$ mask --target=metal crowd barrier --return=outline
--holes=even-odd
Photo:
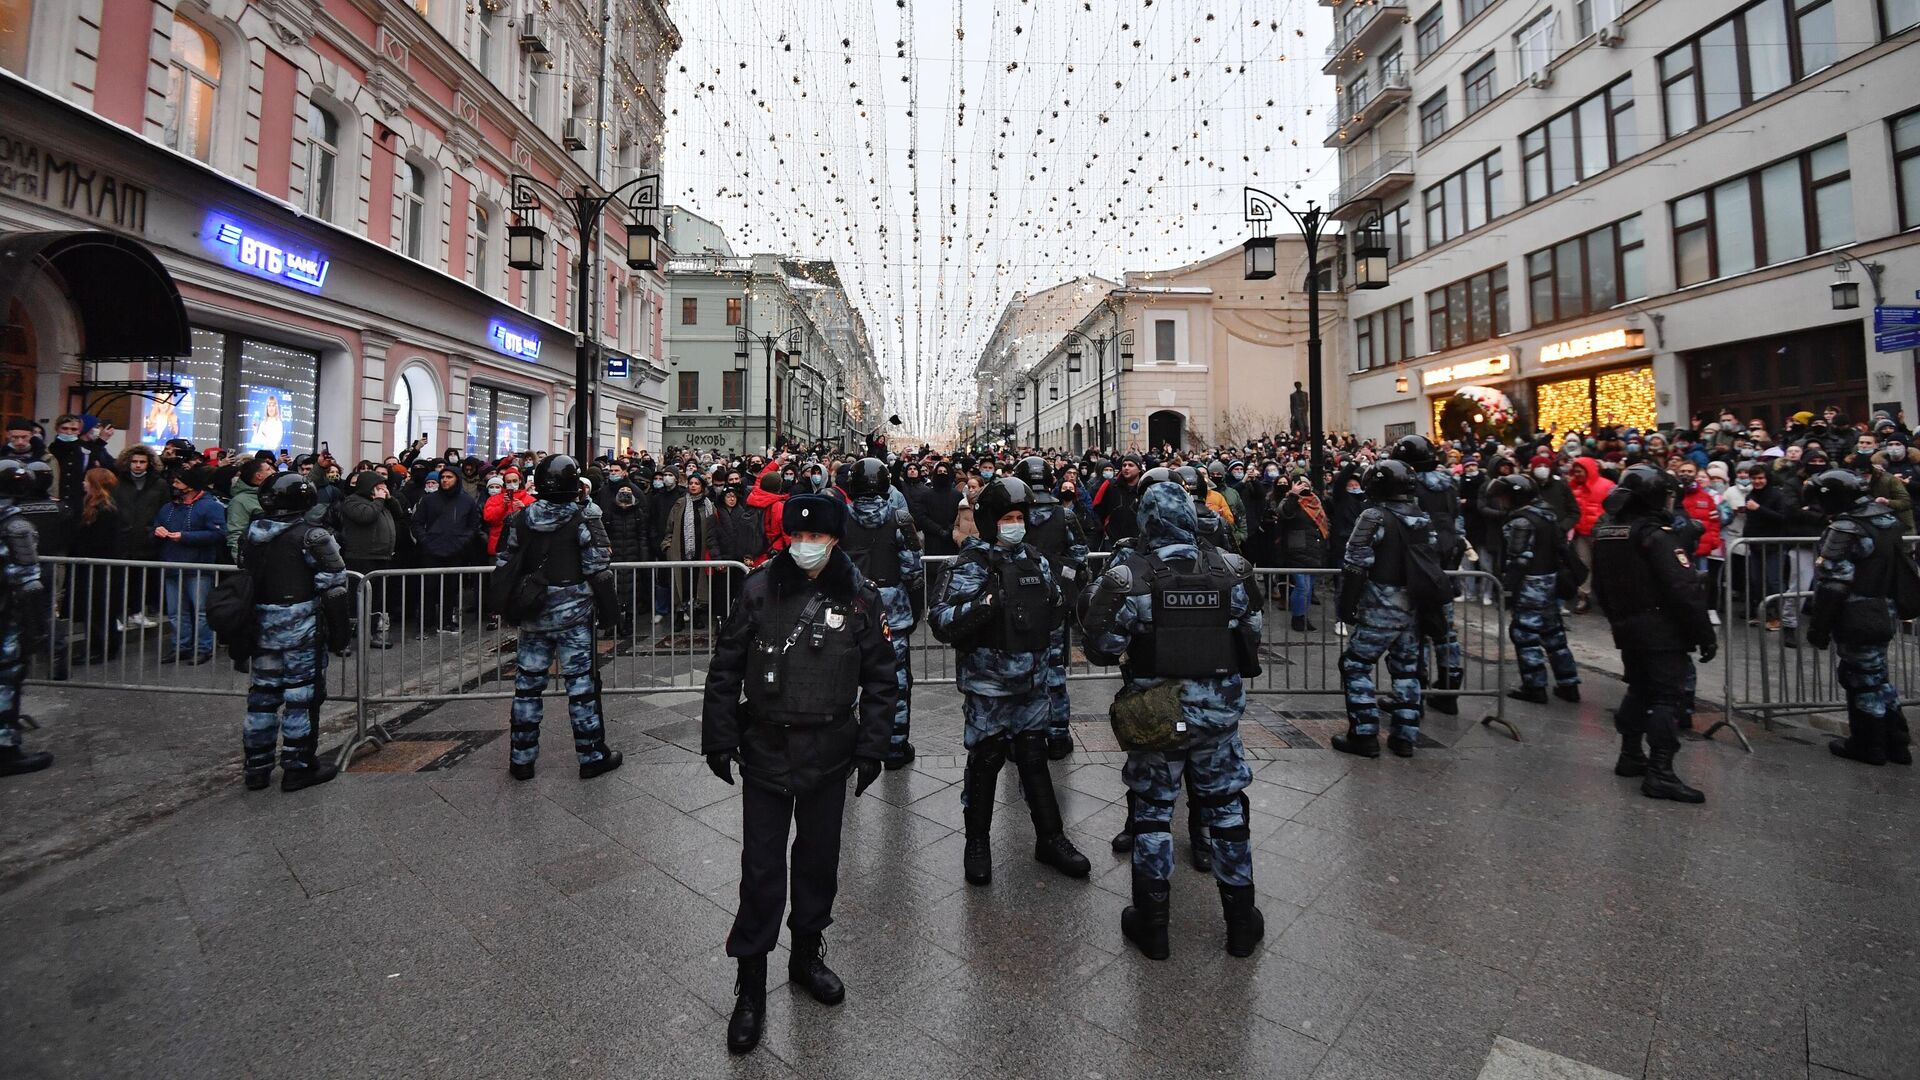
[[[1775,718],[1786,715],[1845,710],[1846,692],[1837,679],[1835,649],[1817,650],[1803,640],[1808,621],[1802,609],[1812,595],[1812,573],[1817,540],[1801,538],[1742,538],[1728,546],[1720,598],[1722,645],[1720,660],[1723,670],[1726,715],[1758,718],[1769,731]],[[1888,676],[1904,707],[1920,705],[1920,634],[1911,620],[1899,627],[1888,645]],[[1770,617],[1794,628],[1795,647],[1787,645],[1788,634],[1764,629]],[[1910,554],[1920,549],[1920,536],[1904,537]]]

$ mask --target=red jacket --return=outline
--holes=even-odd
[[[1602,503],[1615,485],[1601,474],[1599,463],[1594,457],[1580,457],[1575,460],[1570,471],[1569,484],[1579,509],[1579,517],[1574,530],[1577,535],[1589,537],[1603,512]]]
[[[516,492],[504,491],[487,497],[482,508],[482,514],[487,532],[487,548],[489,555],[497,554],[498,543],[505,522],[514,512],[535,501],[535,495],[523,489]]]
[[[1697,557],[1713,556],[1719,551],[1721,543],[1721,527],[1718,510],[1718,499],[1710,492],[1698,486],[1684,493],[1680,501],[1685,513],[1703,526],[1704,531],[1696,552]]]
[[[784,491],[769,490],[767,479],[771,474],[774,488],[780,488],[782,465],[776,460],[767,465],[747,493],[747,505],[761,511],[764,533],[767,543],[764,559],[770,559],[784,549],[789,542],[783,526],[783,510],[787,495]]]

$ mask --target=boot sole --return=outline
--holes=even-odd
[[[1339,752],[1368,759],[1376,759],[1381,756],[1381,752],[1377,744],[1371,747],[1342,746],[1339,742],[1333,742],[1331,747]]]
[[[1652,799],[1670,801],[1693,805],[1702,804],[1706,801],[1704,794],[1693,797],[1674,792],[1667,792],[1649,788],[1643,784],[1641,789],[1643,796]]]
[[[297,778],[283,775],[281,790],[285,793],[291,793],[326,784],[337,778],[337,772],[318,779]]]
[[[1091,864],[1082,858],[1083,865],[1063,864],[1057,859],[1036,852],[1035,857],[1036,861],[1053,868],[1065,876],[1076,879],[1083,879],[1090,876]]]
[[[615,771],[620,768],[623,763],[623,757],[616,752],[611,752],[608,756],[597,762],[580,766],[579,775],[581,780],[587,780]]]
[[[1127,925],[1128,921],[1123,911],[1122,927],[1124,938],[1128,941],[1145,957],[1151,960],[1164,961],[1170,957],[1170,944],[1157,943],[1157,948],[1139,939]],[[1128,911],[1135,910],[1129,907]]]
[[[816,992],[804,983],[804,974],[796,974],[790,971],[789,976],[790,985],[806,994],[815,1001],[828,1006],[836,1006],[842,1004],[845,999],[845,993],[844,986],[838,994],[826,995]]]

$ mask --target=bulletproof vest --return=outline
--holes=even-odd
[[[1067,520],[1067,508],[1062,505],[1054,505],[1052,514],[1043,522],[1035,522],[1030,514],[1025,541],[1055,562],[1065,556],[1069,545],[1070,535]]]
[[[38,535],[38,553],[45,556],[63,556],[68,554],[70,543],[70,515],[62,503],[49,499],[36,499],[16,502],[21,517],[33,525]]]
[[[1375,504],[1380,511],[1394,518],[1381,531],[1374,544],[1375,560],[1368,573],[1369,580],[1382,585],[1404,587],[1407,583],[1407,539],[1411,529],[1389,506]]]
[[[1631,617],[1661,608],[1661,590],[1645,555],[1642,542],[1646,532],[1661,527],[1652,519],[1618,520],[1607,516],[1594,528],[1592,577],[1597,582],[1605,581],[1606,611],[1611,622],[1620,623]]]
[[[1538,575],[1557,572],[1559,565],[1559,548],[1561,543],[1557,524],[1549,513],[1536,513],[1523,509],[1517,515],[1525,518],[1533,533],[1530,559],[1521,560],[1515,552],[1509,552],[1509,557],[1513,559],[1522,575]]]
[[[1047,578],[1034,551],[1024,544],[1012,552],[996,567],[989,563],[989,572],[998,578],[995,605],[1001,608],[1001,618],[992,624],[981,639],[981,644],[989,648],[1011,652],[1041,652],[1049,647],[1055,614]]]
[[[1903,535],[1897,524],[1892,528],[1882,529],[1861,518],[1855,518],[1854,522],[1867,534],[1871,536],[1874,550],[1872,555],[1856,562],[1852,593],[1854,597],[1889,598],[1894,597],[1896,559],[1904,557]]]
[[[549,586],[562,586],[578,584],[585,579],[579,535],[580,517],[576,513],[566,517],[551,533],[539,534],[527,526],[530,535],[543,537],[546,545],[544,571]]]
[[[862,617],[852,604],[829,600],[815,588],[768,602],[748,652],[746,695],[750,713],[756,721],[791,727],[819,727],[849,718],[860,684],[860,649],[857,637]]]
[[[877,586],[897,587],[901,579],[899,560],[899,528],[890,509],[885,521],[879,526],[864,526],[851,513],[847,516],[845,533],[839,547],[850,557],[866,579]]]
[[[1219,552],[1203,546],[1197,559],[1165,561],[1151,555],[1142,555],[1152,596],[1152,633],[1136,637],[1129,647],[1129,672],[1137,676],[1176,678],[1216,678],[1236,674],[1238,663],[1231,623],[1231,593],[1238,581]]]
[[[1430,488],[1423,481],[1416,483],[1416,500],[1424,512],[1431,518],[1439,540],[1440,551],[1444,554],[1453,550],[1459,544],[1456,523],[1461,511],[1457,489],[1452,487]]]
[[[313,599],[316,595],[312,568],[308,566],[303,554],[308,534],[312,526],[294,524],[269,541],[257,544],[248,542],[247,568],[254,581],[255,604],[290,605]]]

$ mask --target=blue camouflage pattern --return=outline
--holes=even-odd
[[[1840,517],[1824,532],[1814,568],[1813,587],[1815,604],[1845,611],[1853,605],[1882,604],[1886,607],[1887,626],[1898,628],[1901,622],[1895,602],[1890,598],[1857,595],[1854,591],[1860,561],[1871,558],[1877,551],[1876,536],[1853,519],[1881,530],[1898,530],[1899,520],[1889,507],[1868,503]],[[1898,691],[1892,686],[1888,672],[1888,642],[1847,641],[1843,615],[1833,635],[1837,681],[1846,692],[1849,721],[1863,731],[1885,731],[1894,743],[1905,743],[1908,733]]]
[[[518,626],[514,694],[510,710],[510,763],[518,765],[537,761],[539,733],[550,669],[556,669],[568,698],[568,710],[578,762],[583,765],[600,760],[606,753],[600,679],[595,663],[594,600],[591,585],[584,581],[571,585],[548,585],[546,604],[540,614]],[[560,504],[540,498],[521,511],[528,529],[551,533],[566,517],[577,512],[582,572],[590,576],[605,571],[611,563],[611,551],[598,506],[592,502]],[[503,566],[519,543],[516,530],[503,529],[495,564]]]
[[[1010,744],[1013,737],[1030,732],[1045,732],[1048,715],[1047,701],[1044,695],[1031,693],[1017,696],[993,696],[967,692],[963,702],[964,727],[963,742],[968,751],[995,739],[1007,739]]]
[[[1019,652],[982,647],[958,651],[956,667],[957,685],[964,693],[995,697],[1023,696],[1045,691],[1047,649]],[[968,537],[952,565],[939,596],[929,612],[929,623],[943,633],[973,612],[987,588],[992,573],[1010,554],[1012,549],[986,543],[977,537]],[[1054,580],[1051,566],[1043,555],[1029,549],[1049,583]]]
[[[896,684],[899,690],[889,742],[892,753],[902,754],[910,738],[911,716],[911,682],[909,637],[916,624],[911,601],[912,590],[923,588],[924,570],[921,551],[909,543],[918,544],[917,536],[900,527],[897,547],[900,582],[897,586],[876,586],[896,659]],[[885,495],[862,495],[851,500],[849,512],[863,527],[876,528],[891,522],[912,521],[898,488],[890,487]]]
[[[20,745],[19,719],[30,646],[22,620],[16,613],[37,605],[47,605],[37,550],[37,532],[16,506],[0,506],[0,576],[4,578],[4,607],[10,612],[0,630],[0,748],[16,748]]]
[[[1067,680],[1069,657],[1067,629],[1065,623],[1054,629],[1046,655],[1045,683],[1049,702],[1048,734],[1050,739],[1071,736],[1071,704]],[[1054,579],[1064,594],[1073,586],[1084,582],[1089,548],[1065,506],[1056,502],[1033,504],[1027,511],[1029,530],[1045,525],[1056,516],[1066,515],[1069,539],[1068,549]]]
[[[1466,537],[1464,508],[1460,496],[1458,478],[1446,468],[1436,468],[1415,473],[1415,482],[1429,491],[1446,495],[1455,509],[1450,524],[1456,548],[1451,553],[1442,548],[1443,565],[1450,570],[1457,568]],[[1452,601],[1448,601],[1441,607],[1446,629],[1443,638],[1431,642],[1434,663],[1455,687],[1460,685],[1464,677],[1464,662]],[[1423,655],[1421,675],[1425,683],[1425,659]],[[1441,522],[1434,522],[1438,539]]]
[[[1245,688],[1238,673],[1217,678],[1181,679],[1180,706],[1193,740],[1187,749],[1177,752],[1130,751],[1122,773],[1134,806],[1133,874],[1164,881],[1172,876],[1171,817],[1184,780],[1190,784],[1201,820],[1208,826],[1215,877],[1222,883],[1235,886],[1252,884],[1251,846],[1244,831],[1247,821],[1244,801],[1237,797],[1252,781],[1238,727],[1245,708]],[[1148,488],[1136,504],[1140,531],[1133,547],[1116,556],[1115,565],[1093,582],[1086,605],[1085,633],[1089,655],[1098,662],[1123,655],[1135,637],[1153,633],[1153,592],[1134,590],[1135,574],[1145,575],[1144,550],[1163,560],[1198,556],[1198,519],[1191,500],[1179,485],[1162,483]],[[1263,633],[1263,616],[1246,583],[1251,571],[1244,559],[1228,554],[1227,563],[1243,577],[1231,591],[1230,610],[1235,625],[1246,624]],[[1141,691],[1163,684],[1167,679],[1126,675],[1127,686]]]
[[[1568,644],[1557,594],[1557,570],[1549,572],[1511,575],[1508,580],[1513,589],[1513,611],[1507,635],[1515,646],[1522,690],[1545,690],[1550,668],[1556,684],[1567,686],[1579,685],[1578,669]],[[1535,545],[1550,540],[1559,529],[1550,509],[1537,502],[1516,510],[1502,526],[1502,537],[1512,566],[1532,566],[1539,552]]]
[[[285,605],[255,604],[258,633],[250,661],[250,683],[243,723],[244,768],[251,773],[272,768],[277,740],[280,744],[280,764],[283,769],[311,768],[312,762],[302,755],[303,745],[314,741],[318,714],[324,699],[327,656],[320,623],[320,598]],[[335,539],[325,528],[309,528],[300,554],[312,573],[315,592],[322,595],[346,587],[347,573]],[[242,567],[258,556],[259,549],[301,521],[296,518],[256,518],[249,524],[239,550]]]
[[[1390,526],[1383,515],[1393,514],[1408,528],[1410,541],[1437,544],[1430,517],[1410,498],[1371,504],[1363,510],[1343,555],[1343,574],[1360,577],[1364,582],[1347,645],[1340,662],[1349,727],[1355,735],[1373,735],[1379,732],[1380,704],[1375,678],[1378,663],[1386,659],[1393,696],[1389,703],[1394,735],[1412,741],[1416,740],[1423,710],[1422,677],[1425,660],[1412,599],[1404,586],[1383,583],[1370,579],[1378,554],[1376,548]]]
[[[1860,730],[1883,729],[1898,737],[1906,734],[1907,728],[1898,693],[1891,684],[1888,673],[1888,648],[1886,644],[1868,645],[1849,644],[1836,640],[1834,646],[1837,664],[1837,680],[1847,693],[1847,707],[1851,724],[1863,719],[1868,721]],[[1889,615],[1894,614],[1892,601],[1888,601]]]

